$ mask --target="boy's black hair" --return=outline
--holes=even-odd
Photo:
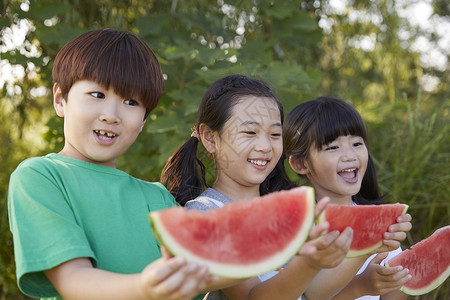
[[[365,124],[359,112],[351,105],[340,99],[328,97],[319,97],[314,100],[308,101],[297,106],[288,114],[286,121],[283,127],[283,134],[284,152],[287,157],[293,156],[305,160],[309,159],[310,150],[314,147],[319,151],[323,145],[331,143],[340,136],[344,136],[349,135],[362,137],[367,145],[367,132]],[[359,204],[378,204],[383,202],[382,196],[379,190],[374,163],[369,152],[367,168],[362,181],[361,189],[357,194],[353,196],[353,201]]]
[[[198,111],[197,122],[197,129],[200,124],[205,124],[213,131],[221,133],[224,125],[231,116],[231,110],[238,102],[248,96],[263,97],[272,98],[279,108],[282,123],[283,121],[283,109],[281,103],[268,86],[260,80],[254,79],[241,75],[231,75],[222,78],[213,83],[208,89],[203,97]],[[198,138],[191,137],[169,158],[162,172],[161,181],[172,194],[179,203],[183,205],[188,201],[195,198],[200,195],[202,191],[208,187],[205,177],[205,166],[197,156]],[[261,195],[277,190],[288,189],[295,186],[288,178],[281,160],[272,172],[260,186],[260,191]]]
[[[59,85],[63,96],[66,101],[69,90],[76,81],[83,80],[90,80],[102,85],[106,88],[112,87],[117,94],[126,99],[132,99],[140,101],[146,107],[146,115],[155,108],[164,90],[164,79],[158,60],[148,45],[133,33],[111,29],[101,29],[84,33],[67,43],[58,53],[55,59],[52,73],[53,81]]]

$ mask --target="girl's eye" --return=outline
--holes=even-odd
[[[362,142],[357,142],[353,144],[355,147],[361,146],[364,145]]]
[[[99,92],[91,92],[90,95],[96,98],[100,99],[104,99],[105,97],[105,95],[103,93]]]
[[[277,138],[282,136],[281,135],[280,133],[279,133],[275,133],[270,136],[275,137]]]
[[[125,100],[124,103],[131,106],[138,106],[139,104],[136,100],[128,99],[129,100]]]
[[[324,150],[326,151],[330,150],[334,150],[338,149],[338,146],[332,146],[334,145],[330,146],[326,146]]]
[[[253,131],[244,131],[245,134],[251,135],[255,135],[256,133]]]

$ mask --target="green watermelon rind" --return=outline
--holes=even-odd
[[[358,250],[349,250],[346,255],[346,258],[351,258],[358,257],[371,253],[382,246],[383,245],[383,241],[382,240],[371,246],[364,249]],[[325,211],[324,211],[320,214],[319,218],[318,223],[322,223],[326,221],[325,215]],[[402,213],[400,214],[402,215],[406,214],[407,210],[408,210],[409,206],[405,204],[401,204],[405,207]]]
[[[445,272],[444,272],[427,286],[423,288],[419,289],[416,289],[410,288],[404,285],[399,290],[408,295],[415,296],[423,295],[428,293],[440,286],[450,275],[450,265],[449,265],[446,270]],[[436,234],[439,230],[443,230],[445,228],[450,228],[450,225],[449,225],[442,228],[441,228],[435,232]],[[390,267],[389,262],[388,260],[385,264],[385,266]],[[403,252],[409,251],[413,251],[410,249],[408,249]]]
[[[230,278],[249,278],[275,270],[281,267],[291,258],[296,255],[305,242],[308,237],[313,224],[315,207],[314,192],[312,188],[304,186],[297,189],[305,189],[305,198],[307,202],[308,211],[305,215],[305,218],[297,236],[281,252],[259,263],[242,265],[234,265],[227,263],[220,263],[202,258],[179,246],[177,242],[174,240],[161,223],[158,213],[154,212],[149,213],[149,218],[155,237],[159,243],[165,247],[172,255],[184,257],[189,262],[195,262],[201,264],[207,264],[209,267],[209,272],[214,275]]]

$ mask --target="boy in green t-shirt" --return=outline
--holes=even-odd
[[[57,115],[64,118],[65,145],[58,154],[53,153],[44,157],[30,158],[21,163],[11,176],[8,203],[10,225],[13,235],[18,284],[23,292],[31,297],[94,299],[184,299],[193,297],[209,283],[207,268],[165,254],[162,258],[159,247],[151,231],[147,216],[150,211],[177,205],[172,196],[161,184],[141,181],[115,168],[116,159],[131,146],[144,126],[148,114],[157,104],[163,92],[164,82],[159,63],[149,47],[133,33],[105,29],[87,32],[66,44],[57,55],[53,69],[53,102]]]

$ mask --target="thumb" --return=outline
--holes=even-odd
[[[167,259],[171,259],[169,258],[175,257],[163,246],[160,247],[161,250],[162,258]]]
[[[298,253],[298,255],[302,255],[307,256],[312,255],[317,252],[317,248],[316,247],[312,245],[304,244],[300,249]]]
[[[388,256],[388,252],[382,252],[380,253],[379,253],[372,259],[370,263],[373,264],[381,264],[382,261]]]
[[[329,197],[325,197],[321,199],[320,199],[316,205],[315,210],[315,219],[316,221],[325,210],[327,206],[330,202],[330,198]]]

